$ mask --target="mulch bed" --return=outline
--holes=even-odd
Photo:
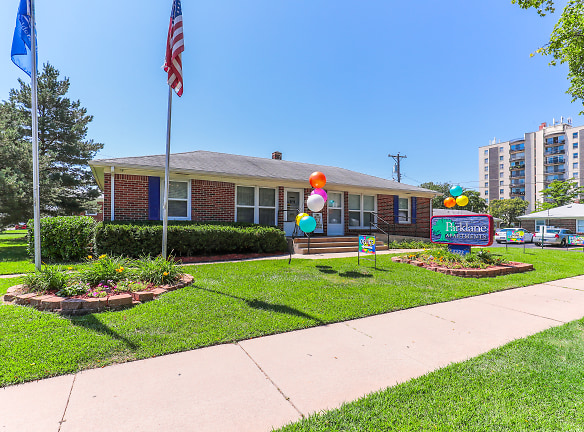
[[[106,310],[116,310],[134,306],[157,298],[167,292],[182,288],[192,283],[194,279],[193,275],[183,274],[176,283],[157,286],[150,284],[143,291],[133,292],[121,292],[116,290],[108,292],[105,297],[92,297],[88,295],[65,297],[58,296],[54,293],[29,293],[26,287],[18,285],[8,288],[7,293],[2,297],[5,303],[34,307],[39,310],[54,312],[67,315],[78,315],[99,312]]]
[[[509,274],[525,272],[534,270],[533,264],[522,263],[518,262],[508,262],[504,264],[497,265],[484,268],[449,268],[441,266],[439,263],[427,263],[420,261],[399,257],[392,257],[392,261],[399,263],[404,263],[425,268],[429,270],[449,275],[464,277],[471,277],[475,278],[492,277]]]

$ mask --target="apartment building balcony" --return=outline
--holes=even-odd
[[[517,153],[510,156],[509,161],[511,162],[516,161],[520,161],[525,160],[525,156],[524,152],[519,152],[521,153]]]
[[[524,151],[525,147],[524,143],[520,143],[522,144],[518,144],[512,145],[510,146],[509,151],[510,153],[514,153],[522,151]]]
[[[517,179],[513,178],[515,179],[511,179],[510,184],[512,186],[520,186],[525,184],[525,178]]]
[[[547,157],[545,160],[544,164],[548,165],[557,164],[561,164],[565,163],[565,159],[564,156],[555,156],[551,157]]]
[[[525,162],[515,162],[514,164],[510,165],[509,169],[512,171],[515,170],[520,170],[525,168]]]
[[[544,152],[544,156],[560,154],[565,154],[566,152],[563,145],[558,147],[553,147],[547,148]]]
[[[514,172],[511,172],[510,177],[513,178],[524,178],[525,176],[525,172],[523,171],[518,171]]]
[[[546,175],[544,183],[548,183],[548,184],[556,180],[563,181],[564,181],[567,179],[566,175],[562,174],[555,174],[553,175]]]
[[[544,172],[545,174],[560,173],[565,173],[566,171],[565,165],[555,165],[551,166],[546,166]]]
[[[525,189],[523,188],[512,188],[510,192],[510,195],[513,196],[524,196],[525,194]]]
[[[550,145],[565,144],[566,140],[566,136],[564,135],[560,135],[553,137],[545,138],[544,143],[546,146]]]

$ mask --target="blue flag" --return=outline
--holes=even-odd
[[[32,60],[31,37],[31,0],[20,0],[20,3],[18,11],[11,52],[11,58],[14,64],[30,76],[32,73]]]

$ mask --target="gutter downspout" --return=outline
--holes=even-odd
[[[111,211],[110,220],[114,222],[115,216],[114,212],[115,204],[115,179],[114,166],[111,166],[110,169],[111,174],[110,178],[111,188]]]

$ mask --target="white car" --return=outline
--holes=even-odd
[[[505,228],[501,229],[498,229],[495,234],[495,241],[498,243],[507,243],[507,233],[515,233],[521,231],[524,233],[524,242],[528,243],[533,242],[533,234],[530,232],[522,228]]]

